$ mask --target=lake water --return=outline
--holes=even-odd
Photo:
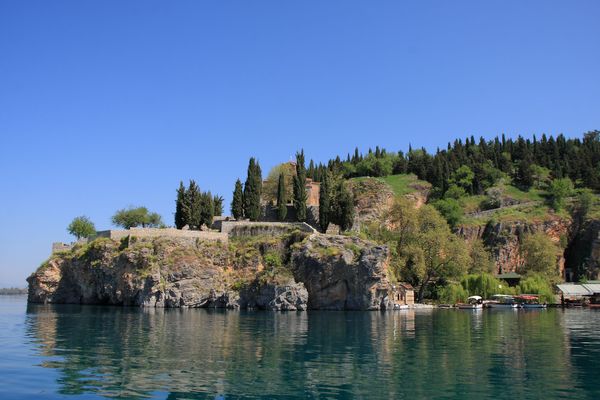
[[[379,312],[243,312],[203,310],[162,310],[112,307],[27,305],[25,297],[0,296],[0,399],[90,398],[230,399],[243,398],[362,398],[408,399],[423,398],[470,399],[494,398],[499,399],[600,399],[600,311],[551,309],[538,311],[478,311],[438,310]]]

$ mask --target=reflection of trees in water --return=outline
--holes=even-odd
[[[588,398],[592,399],[596,399],[600,398],[600,387],[598,384],[598,379],[600,368],[600,310],[584,309],[579,310],[565,310],[564,315],[564,332],[568,341],[571,353],[571,360],[573,367],[573,374],[575,378],[575,384],[579,387],[584,387],[588,388]]]
[[[29,306],[27,320],[29,336],[38,344],[40,353],[50,359],[43,366],[60,369],[61,394],[91,393],[128,397],[145,397],[157,392],[171,392],[169,398],[213,398],[215,394],[258,396],[344,397],[398,398],[408,394],[412,397],[429,397],[455,394],[461,397],[526,397],[539,392],[552,394],[571,387],[573,376],[566,339],[562,332],[562,313],[551,310],[544,312],[482,312],[476,313],[448,310],[429,312],[321,312],[299,313],[243,312],[200,310],[166,310],[79,306]]]

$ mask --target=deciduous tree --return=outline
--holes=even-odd
[[[95,227],[92,221],[86,216],[81,216],[74,218],[67,228],[68,232],[76,237],[78,240],[82,238],[86,238],[96,233]]]

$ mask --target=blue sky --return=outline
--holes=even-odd
[[[305,1],[299,2],[265,1],[10,1],[0,1],[0,286],[25,286],[24,278],[48,256],[51,242],[71,240],[65,228],[74,216],[88,214],[100,229],[107,229],[114,210],[130,205],[145,205],[171,223],[178,180],[195,179],[203,189],[223,194],[229,204],[235,179],[244,177],[249,156],[257,156],[265,173],[275,164],[287,160],[302,146],[308,157],[324,161],[332,156],[379,145],[391,150],[406,149],[409,143],[434,150],[456,137],[556,133],[575,136],[600,127],[600,1]]]

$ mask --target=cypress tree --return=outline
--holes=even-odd
[[[243,193],[242,184],[240,180],[241,179],[237,179],[234,190],[233,195],[233,199],[231,205],[231,212],[233,216],[236,220],[241,220],[244,216],[244,206]]]
[[[302,149],[301,152],[296,154],[296,174],[294,178],[294,185],[293,189],[294,195],[294,207],[296,211],[296,217],[299,222],[302,222],[306,220],[306,202],[307,198],[306,187],[306,171],[304,163],[304,153]]]
[[[186,195],[186,221],[190,228],[191,229],[195,228],[199,229],[201,225],[201,192],[194,180],[190,180],[189,186]]]
[[[339,216],[338,214],[338,224],[342,231],[346,231],[350,229],[353,225],[355,212],[354,207],[354,203],[352,193],[348,189],[343,181],[340,182],[339,191],[337,196]]]
[[[331,195],[330,180],[329,173],[325,172],[322,179],[320,187],[319,208],[319,224],[322,232],[325,233],[327,229],[330,222],[331,206]]]
[[[285,187],[285,177],[282,171],[279,176],[277,196],[277,213],[279,221],[285,221],[287,214],[287,202],[285,194],[286,194]]]
[[[261,204],[260,204],[262,188],[262,175],[260,167],[258,163],[254,158],[250,158],[247,174],[247,179],[244,188],[244,215],[253,221],[258,221],[261,213]]]
[[[186,190],[184,185],[182,181],[180,181],[179,189],[178,187],[177,192],[176,206],[175,217],[175,225],[177,229],[182,229],[187,223],[185,213],[186,203],[185,205],[186,194]]]
[[[213,198],[213,212],[214,216],[221,216],[223,213],[223,204],[224,198],[221,196],[215,195]]]
[[[199,229],[202,225],[206,225],[209,229],[212,225],[212,222],[214,213],[214,209],[213,198],[211,192],[201,193],[200,199],[199,218],[199,223],[198,227]]]

